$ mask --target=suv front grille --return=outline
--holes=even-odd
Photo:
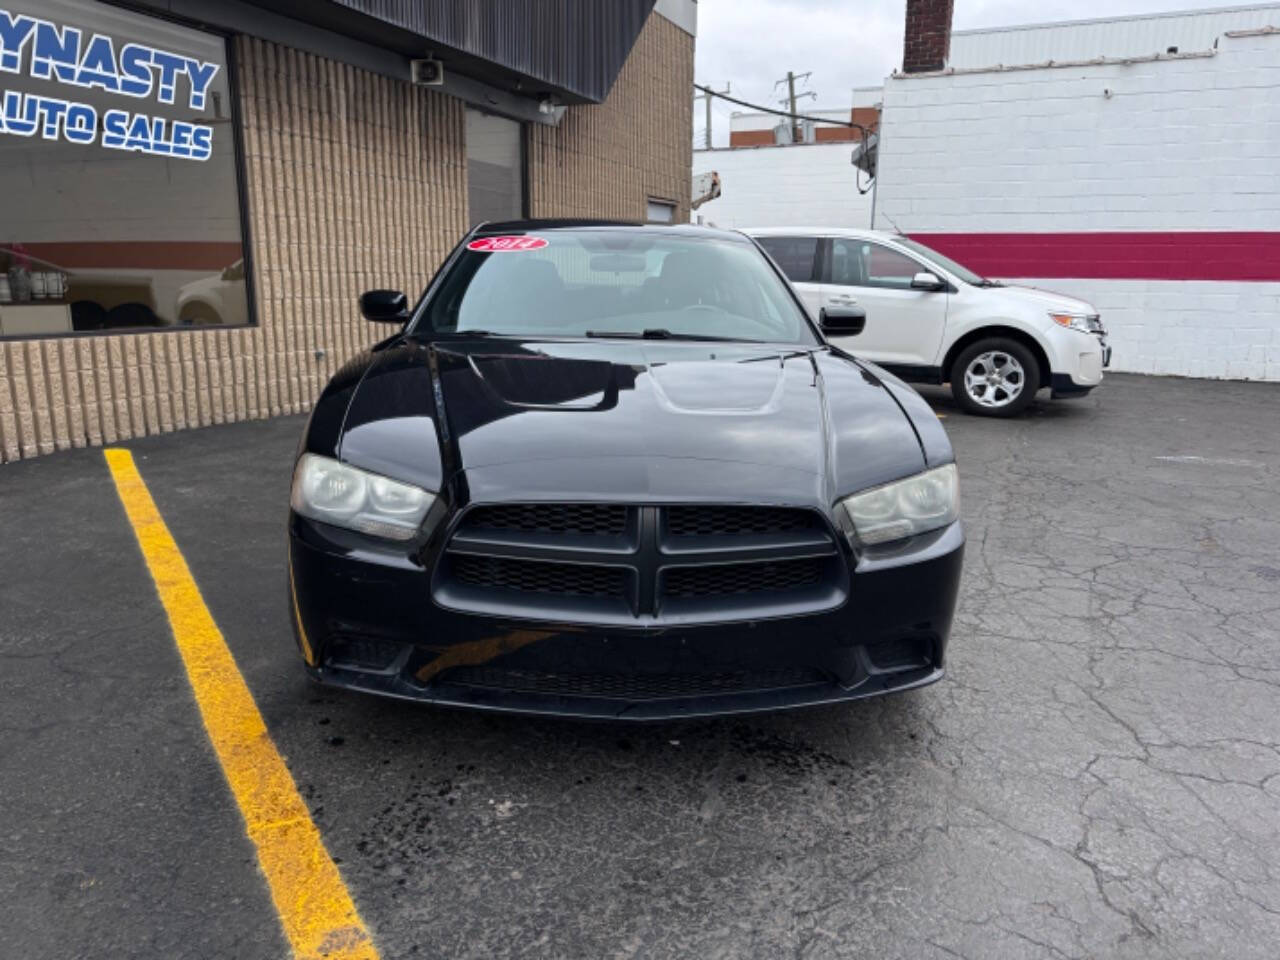
[[[724,505],[631,506],[614,504],[523,503],[476,506],[461,516],[437,568],[433,589],[435,599],[446,608],[520,618],[618,624],[731,621],[832,609],[847,596],[848,576],[834,535],[821,513],[802,509]]]

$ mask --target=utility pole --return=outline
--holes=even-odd
[[[806,79],[811,76],[811,72],[799,74],[788,71],[786,77],[775,83],[775,90],[783,84],[787,85],[787,96],[778,102],[784,105],[792,116],[791,133],[791,139],[793,143],[801,139],[799,124],[795,121],[794,116],[797,112],[797,100],[807,97],[816,98],[817,94],[812,91],[807,91],[797,94],[795,88],[796,81]]]
[[[705,100],[705,120],[704,143],[705,149],[710,150],[712,146],[712,99],[717,94],[731,94],[731,84],[727,82],[724,91],[710,91],[702,93],[694,97],[695,101],[699,99]]]

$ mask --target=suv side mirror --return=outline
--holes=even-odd
[[[863,308],[856,306],[842,306],[840,307],[823,307],[820,313],[820,326],[824,334],[831,336],[853,336],[861,333],[865,327],[866,319],[866,312]]]
[[[387,290],[370,290],[360,296],[360,309],[365,319],[372,322],[387,323],[405,323],[410,319],[407,298],[403,292]]]
[[[931,292],[939,292],[947,289],[948,284],[939,278],[935,273],[925,271],[915,274],[910,284],[911,289],[920,290]]]

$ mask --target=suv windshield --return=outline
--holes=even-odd
[[[901,245],[927,258],[951,273],[964,282],[976,286],[991,285],[988,281],[980,275],[953,260],[918,242],[903,236],[898,236],[894,239]]]
[[[549,229],[513,237],[480,237],[470,242],[444,279],[416,326],[420,330],[446,334],[472,332],[517,337],[660,337],[739,340],[814,345],[817,341],[796,302],[754,243],[709,237],[701,238],[623,227],[619,228]]]

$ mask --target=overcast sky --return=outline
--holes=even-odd
[[[800,102],[804,109],[843,108],[849,106],[852,87],[877,85],[900,64],[906,0],[699,0],[697,48],[695,74],[697,82],[721,90],[730,82],[734,94],[755,103],[774,103],[782,90],[774,92],[774,82],[790,71],[813,73],[806,84],[819,96]],[[1239,5],[1242,0],[1040,0],[955,0],[954,29],[964,29],[1156,12],[1186,8],[1195,9]],[[741,108],[717,100],[712,124],[715,146],[727,145],[730,111]],[[700,101],[694,112],[694,126],[700,145],[705,111]]]

